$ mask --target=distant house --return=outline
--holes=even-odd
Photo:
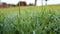
[[[19,2],[18,2],[17,6],[20,6],[18,5],[23,6],[27,6],[26,2],[25,1],[21,1]]]
[[[4,2],[0,4],[0,8],[7,8],[7,4]]]

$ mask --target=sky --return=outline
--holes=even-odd
[[[33,3],[33,5],[35,0],[1,0],[1,2],[6,2],[8,4],[16,4],[20,1],[26,1],[28,3],[26,4]],[[50,4],[60,4],[60,0],[48,0],[47,2],[48,6]],[[41,5],[41,0],[37,0],[37,6]],[[43,4],[45,5],[45,0],[43,0]]]

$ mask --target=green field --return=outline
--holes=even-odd
[[[0,34],[60,34],[60,5],[50,5],[48,6],[42,6],[44,7],[40,6],[30,6],[24,7],[20,7],[20,14],[19,11],[19,7],[6,8],[2,8],[2,10],[0,7]]]

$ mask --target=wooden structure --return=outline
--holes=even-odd
[[[0,8],[7,8],[7,4],[3,2],[3,3],[0,4]]]
[[[21,1],[19,2],[18,2],[17,6],[20,6],[18,5],[23,6],[27,6],[26,2],[25,1]]]

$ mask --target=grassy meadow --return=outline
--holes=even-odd
[[[2,8],[2,10],[0,7],[0,34],[60,34],[60,5],[50,5],[48,6],[42,6],[44,7],[40,6],[30,6],[24,7],[20,7],[20,14],[19,11],[19,7],[6,8]]]

